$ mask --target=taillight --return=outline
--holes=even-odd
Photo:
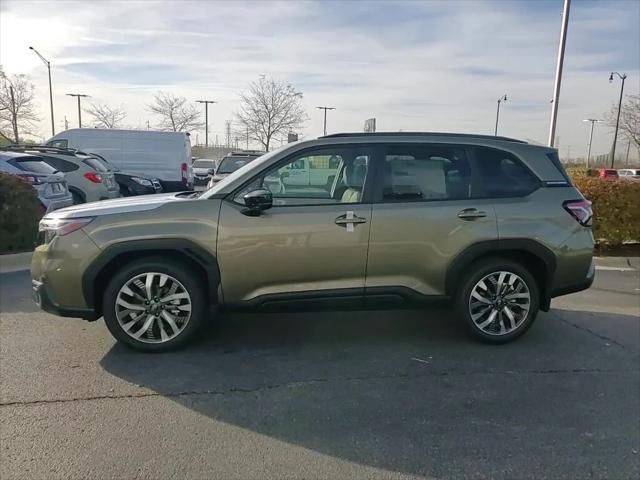
[[[182,163],[181,166],[181,177],[183,182],[186,182],[188,179],[188,167],[187,163]]]
[[[84,174],[84,177],[88,180],[94,183],[102,183],[102,176],[94,172],[88,172]]]
[[[44,183],[38,176],[26,175],[20,175],[18,176],[32,185],[40,185]]]
[[[590,226],[593,214],[591,206],[593,204],[587,200],[568,200],[563,203],[564,209],[577,221],[584,226]]]

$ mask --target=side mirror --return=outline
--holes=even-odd
[[[259,189],[250,192],[244,195],[243,199],[247,208],[242,213],[249,216],[259,216],[262,211],[272,208],[273,200],[272,194],[269,190],[263,189]]]
[[[215,173],[215,169],[211,168],[207,170],[207,173],[210,175],[214,175]]]

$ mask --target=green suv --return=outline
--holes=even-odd
[[[181,346],[220,308],[275,308],[296,303],[306,308],[368,308],[400,302],[420,305],[432,299],[450,299],[459,316],[477,338],[494,343],[509,341],[524,333],[532,324],[539,310],[548,311],[553,297],[589,288],[594,277],[591,207],[564,172],[556,150],[507,138],[478,135],[403,133],[339,134],[293,143],[266,154],[229,175],[204,193],[192,192],[104,201],[97,205],[81,205],[50,213],[41,221],[38,245],[32,260],[33,297],[44,310],[60,315],[94,320],[102,316],[115,339],[140,350],[161,351]]]

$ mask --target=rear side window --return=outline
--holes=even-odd
[[[59,139],[57,140],[51,141],[47,143],[47,146],[59,148],[67,148],[68,146],[68,140],[64,139]]]
[[[91,157],[84,159],[83,162],[84,163],[96,171],[104,173],[108,172],[109,170],[99,159],[92,157]]]
[[[477,160],[479,187],[477,191],[484,192],[483,196],[491,198],[512,197],[526,196],[535,190],[540,186],[540,182],[516,157],[509,153],[498,149],[480,147],[475,149],[475,155]]]
[[[558,170],[569,185],[573,185],[571,179],[566,172],[561,163],[558,155],[557,150],[553,152],[547,153],[547,156],[552,163]]]
[[[64,173],[73,171],[78,169],[80,167],[74,163],[54,157],[43,156],[46,162],[57,170]]]
[[[13,158],[7,162],[13,165],[21,170],[35,173],[40,174],[51,174],[55,173],[56,169],[50,165],[46,163],[39,157],[31,157],[25,157]]]
[[[407,145],[389,145],[386,150],[384,160],[382,164],[383,171],[382,180],[382,202],[401,202],[470,199],[471,173],[469,164],[464,148],[424,144]]]

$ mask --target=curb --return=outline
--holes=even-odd
[[[26,270],[30,269],[31,260],[33,252],[23,252],[25,253],[12,254],[0,255],[0,273],[9,273]]]
[[[640,270],[640,257],[593,257],[596,265],[596,269],[603,270],[632,271]]]

